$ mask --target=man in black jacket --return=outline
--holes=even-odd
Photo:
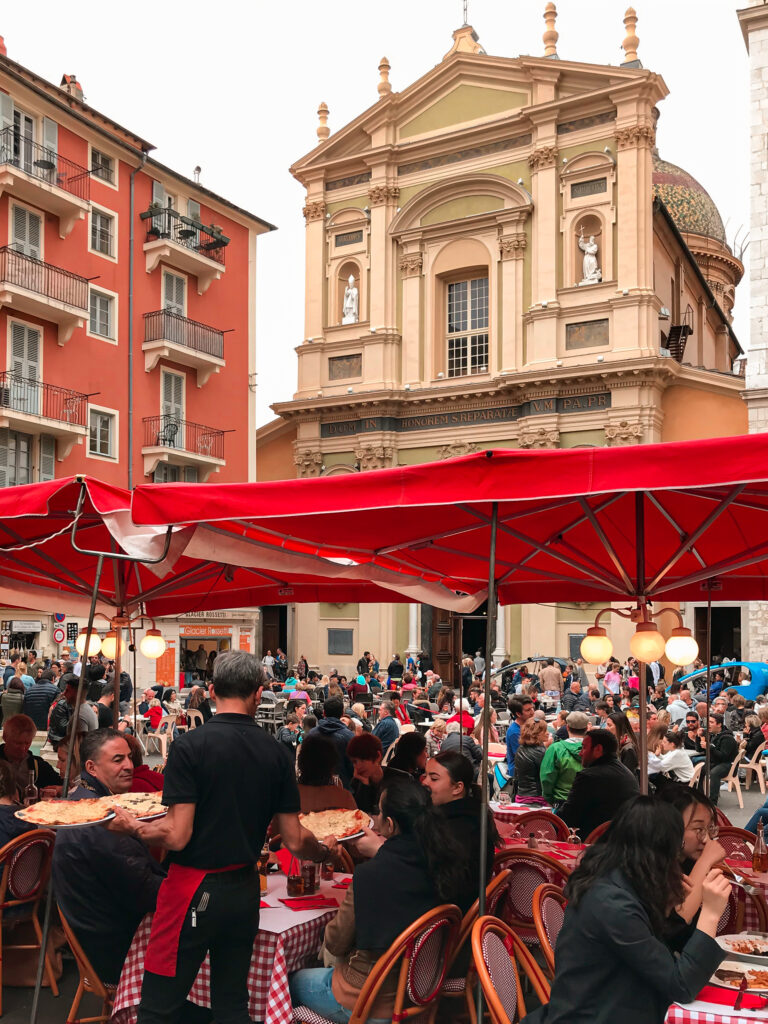
[[[38,731],[46,731],[48,727],[48,715],[50,707],[60,696],[60,691],[53,681],[53,673],[50,669],[45,671],[42,675],[27,692],[24,697],[23,712],[33,720]]]
[[[347,746],[350,740],[354,738],[354,733],[339,720],[344,712],[343,700],[339,697],[332,697],[325,701],[323,707],[324,717],[308,735],[319,734],[331,740],[334,744],[338,753],[338,774],[345,788],[350,789],[353,773],[353,767],[347,755]]]
[[[730,767],[738,752],[739,746],[735,738],[723,725],[723,715],[718,713],[711,713],[709,719],[710,743],[710,799],[716,806],[718,802],[721,782],[730,771]],[[702,743],[702,753],[706,753],[706,748]]]
[[[593,712],[590,701],[587,695],[583,693],[579,681],[573,681],[570,685],[569,689],[564,693],[561,703],[561,708],[569,713],[573,711],[581,711],[589,714]]]
[[[618,743],[615,735],[606,729],[596,729],[587,732],[583,739],[581,753],[582,769],[575,777],[570,793],[558,812],[559,817],[569,825],[579,829],[582,840],[603,822],[611,820],[623,803],[631,797],[638,795],[639,789],[636,776],[618,760]]]

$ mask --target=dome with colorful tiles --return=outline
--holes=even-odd
[[[653,194],[664,202],[681,234],[695,234],[715,239],[727,247],[725,229],[719,211],[710,196],[700,183],[687,172],[679,167],[662,159],[654,152],[653,163]]]

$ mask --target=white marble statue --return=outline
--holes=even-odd
[[[588,241],[585,241],[582,228],[580,228],[580,234],[578,243],[579,247],[584,254],[583,263],[583,278],[578,285],[586,285],[600,282],[602,278],[602,273],[598,265],[597,257],[598,247],[595,241],[594,235],[590,235]]]
[[[342,324],[350,324],[357,323],[359,319],[358,308],[359,293],[354,283],[355,279],[351,274],[348,279],[348,285],[345,290],[343,301],[342,316]]]

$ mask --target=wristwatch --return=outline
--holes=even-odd
[[[327,845],[323,841],[318,840],[317,842],[322,851],[324,851],[323,855],[319,858],[317,860],[318,863],[322,863],[330,858],[330,851]]]

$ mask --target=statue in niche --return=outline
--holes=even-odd
[[[358,290],[355,286],[355,280],[354,275],[350,275],[348,279],[348,284],[344,293],[342,312],[342,325],[357,323],[359,319],[358,310],[359,295]]]
[[[580,228],[580,233],[578,243],[579,247],[584,254],[583,261],[583,278],[579,283],[580,286],[598,283],[602,280],[602,273],[598,265],[597,257],[598,247],[594,235],[590,235],[588,241],[584,240],[583,229],[583,224]]]

